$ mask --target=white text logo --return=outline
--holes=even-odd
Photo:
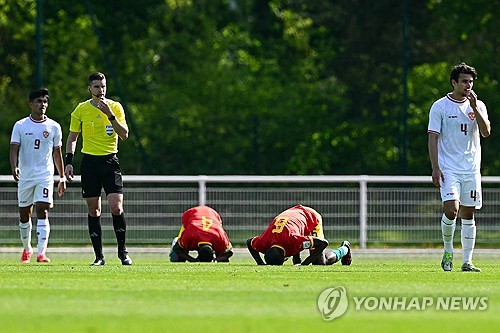
[[[354,296],[349,300],[347,296],[347,291],[345,287],[340,286],[324,289],[318,297],[317,304],[322,317],[326,321],[330,321],[343,315],[347,310],[351,300],[351,310],[360,311],[424,311],[429,309],[436,311],[484,311],[488,309],[488,297],[484,296],[427,296],[423,297],[411,296]]]
[[[329,321],[341,316],[346,312],[348,305],[347,293],[344,287],[327,288],[319,295],[317,303],[318,304],[318,308],[324,320]]]

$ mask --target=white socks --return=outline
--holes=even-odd
[[[476,228],[474,219],[467,220],[466,218],[461,220],[462,225],[461,234],[461,241],[463,252],[463,263],[472,261],[472,256],[475,245],[476,232]],[[444,250],[448,252],[453,252],[453,238],[456,226],[456,220],[450,220],[443,214],[441,221],[441,225],[443,241],[444,245]]]
[[[46,248],[47,248],[48,240],[50,232],[50,227],[49,220],[47,219],[38,219],[37,225],[38,245],[38,255],[45,254]]]
[[[29,221],[25,223],[19,222],[20,237],[23,245],[24,250],[28,251],[32,251],[31,242],[32,223],[30,219]]]
[[[462,219],[461,241],[463,250],[463,263],[470,262],[472,261],[473,250],[475,246],[476,230],[475,222],[472,218],[471,220]]]
[[[443,214],[441,221],[441,225],[443,241],[444,245],[444,250],[448,252],[453,252],[453,241],[456,225],[456,218],[455,220],[451,220],[447,218],[445,214]]]

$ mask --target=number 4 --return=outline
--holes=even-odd
[[[462,123],[464,124],[461,124],[461,132],[465,133],[463,134],[466,135],[467,135],[468,130],[467,127],[468,127],[466,123]]]
[[[202,216],[202,229],[205,231],[209,230],[213,224],[213,220],[212,219],[208,219],[204,216]]]

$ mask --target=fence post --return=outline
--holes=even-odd
[[[205,176],[200,175],[198,178],[198,182],[199,190],[198,188],[199,198],[199,205],[201,206],[205,206],[206,204],[206,183],[207,177]]]
[[[359,207],[360,223],[359,240],[360,248],[365,249],[367,241],[367,186],[368,176],[363,176],[359,177],[360,195],[360,205]]]

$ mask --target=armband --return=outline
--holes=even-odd
[[[67,180],[66,176],[62,176],[64,177],[60,177],[59,182],[61,183],[65,183]]]
[[[72,153],[66,153],[65,158],[65,164],[68,165],[72,165],[72,161],[74,154]]]

